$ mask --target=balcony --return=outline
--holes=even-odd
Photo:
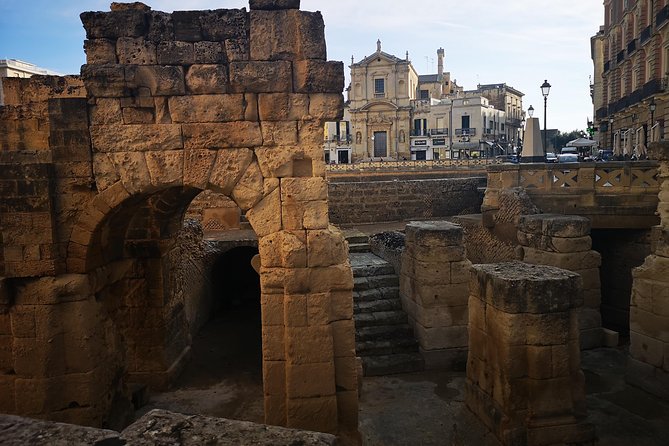
[[[637,47],[637,39],[633,39],[628,43],[627,48],[627,54],[630,55],[636,51]]]
[[[596,112],[596,119],[600,120],[603,119],[608,116],[608,107],[605,107],[607,106],[599,108]]]
[[[603,68],[604,73],[608,72],[610,70],[611,66],[611,61],[606,61],[604,64],[604,70]]]
[[[622,51],[618,52],[616,59],[617,63],[619,63],[623,61],[625,57],[625,50],[620,50]]]
[[[458,136],[475,136],[476,134],[476,129],[474,128],[462,128],[458,129],[455,129],[455,135]]]
[[[669,18],[669,5],[667,5],[662,8],[656,15],[656,27],[659,28],[666,23],[668,18]]]
[[[646,98],[662,91],[662,81],[659,79],[653,79],[645,84],[642,88],[642,99]]]
[[[510,127],[515,127],[520,128],[521,126],[521,120],[517,118],[511,118],[507,117],[506,120],[506,125]]]
[[[649,25],[641,31],[640,36],[640,44],[642,45],[648,41],[650,39],[651,35],[651,26]]]
[[[424,137],[429,136],[429,130],[427,129],[412,129],[410,132],[410,136],[415,137]]]
[[[430,135],[430,136],[447,135],[448,135],[448,128],[440,128],[436,129],[431,129],[428,131]]]

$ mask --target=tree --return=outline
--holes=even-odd
[[[564,132],[558,131],[554,139],[554,147],[558,150],[563,147],[565,147],[568,142],[575,139],[583,137],[587,137],[586,131],[582,130],[573,130],[569,132]]]

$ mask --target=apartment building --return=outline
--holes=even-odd
[[[595,124],[598,129],[597,137],[601,147],[612,147],[632,137],[635,146],[641,137],[647,142],[664,138],[665,119],[669,109],[666,105],[669,98],[668,80],[669,72],[669,0],[604,0],[605,20],[598,33],[591,38],[591,52],[594,68],[591,89],[594,108]]]

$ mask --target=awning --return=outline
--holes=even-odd
[[[476,142],[454,142],[452,148],[456,150],[467,150],[478,149],[480,145]]]

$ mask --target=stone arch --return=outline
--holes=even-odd
[[[321,147],[324,121],[340,120],[343,113],[343,63],[326,61],[323,16],[298,10],[292,2],[251,2],[251,12],[243,9],[162,13],[141,5],[116,4],[112,12],[87,12],[80,15],[86,31],[87,62],[81,73],[87,93],[87,116],[73,124],[86,128],[90,143],[85,155],[91,159],[86,192],[72,214],[73,229],[58,240],[59,253],[66,266],[67,278],[54,272],[61,294],[47,302],[67,313],[61,320],[69,320],[70,303],[74,277],[92,322],[111,314],[93,332],[88,324],[76,324],[76,339],[66,338],[67,349],[91,353],[74,376],[61,370],[50,370],[48,376],[18,376],[31,385],[58,387],[59,391],[43,395],[45,409],[29,415],[101,425],[102,414],[110,409],[114,395],[122,391],[123,369],[103,364],[143,363],[132,369],[133,378],[157,386],[166,385],[187,359],[188,338],[175,331],[183,311],[168,298],[170,281],[164,265],[187,203],[201,190],[213,190],[229,196],[246,214],[259,239],[266,422],[320,431],[355,434],[357,430],[357,385],[352,300],[353,281],[343,234],[329,225],[326,181]],[[100,406],[84,410],[63,400],[76,391],[85,393]],[[118,339],[138,339],[131,351],[121,352]],[[109,359],[94,360],[107,348],[119,354]],[[112,319],[134,329],[131,337],[113,324]],[[58,356],[54,343],[43,356]]]

